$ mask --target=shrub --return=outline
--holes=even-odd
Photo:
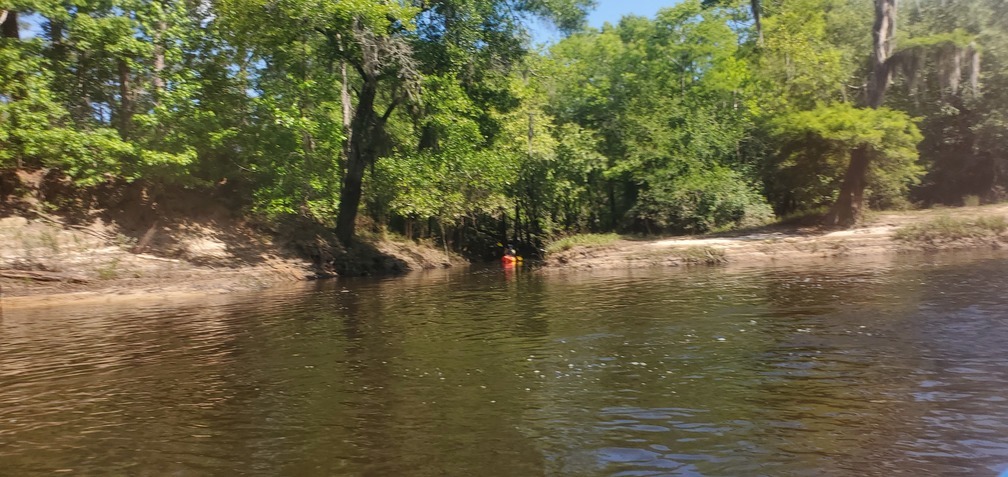
[[[713,169],[697,171],[662,181],[652,181],[657,185],[643,192],[637,203],[630,211],[631,216],[649,230],[656,227],[660,231],[679,231],[693,233],[702,233],[714,230],[762,225],[773,219],[773,212],[767,201],[735,172],[722,166]]]

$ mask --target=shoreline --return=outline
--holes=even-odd
[[[907,242],[895,240],[896,230],[911,225],[925,223],[941,217],[970,218],[999,216],[1008,219],[1008,203],[965,208],[873,213],[865,223],[852,229],[774,226],[753,231],[709,236],[683,236],[640,239],[624,238],[603,246],[580,246],[549,255],[539,269],[543,273],[577,270],[696,266],[760,266],[809,263],[840,258],[863,257],[876,259],[884,257],[955,250],[1008,250],[1008,234],[935,242]],[[209,248],[219,264],[201,263],[197,254],[195,259],[185,260],[133,253],[122,247],[92,247],[50,256],[37,273],[40,278],[52,273],[53,281],[0,278],[0,310],[39,308],[72,304],[90,305],[133,300],[147,302],[185,300],[252,292],[286,286],[299,287],[312,283],[313,265],[305,260],[281,256],[269,247],[263,246],[256,262],[230,260],[220,252],[230,245],[225,243]],[[381,242],[372,245],[389,259],[410,261],[403,270],[444,268],[464,262],[457,257],[446,257],[427,247],[395,242]],[[9,248],[2,258],[11,263],[26,263],[39,257],[28,252],[11,255]],[[57,279],[74,275],[98,276],[81,283]],[[4,221],[17,223],[22,229],[28,225],[26,219],[0,219],[0,233]],[[123,271],[115,276],[101,279],[111,265]],[[69,264],[75,261],[88,264],[72,268]],[[62,272],[45,271],[58,266],[65,268]],[[16,270],[10,267],[0,267],[0,272]],[[60,234],[74,232],[61,229]]]
[[[998,250],[1008,248],[1008,235],[1004,231],[991,235],[924,241],[897,241],[897,232],[905,227],[918,226],[946,218],[969,220],[993,217],[1008,221],[1008,203],[985,206],[874,213],[859,226],[847,229],[774,225],[751,231],[707,236],[677,236],[642,240],[622,239],[605,246],[579,246],[553,254],[547,260],[547,267],[573,269],[604,269],[667,266],[727,265],[742,264],[755,266],[774,263],[797,263],[848,257],[896,255],[958,250]]]

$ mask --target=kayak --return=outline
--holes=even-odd
[[[501,259],[502,264],[507,265],[514,265],[518,260],[519,259],[515,256],[504,255]]]

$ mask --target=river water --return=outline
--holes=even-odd
[[[809,265],[547,273],[491,268],[413,274],[402,279],[332,281],[243,295],[213,296],[195,301],[152,301],[5,311],[0,322],[0,475],[243,475],[744,476],[997,475],[1008,463],[1008,256],[988,254],[822,262]]]

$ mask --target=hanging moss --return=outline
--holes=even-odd
[[[951,32],[899,40],[895,51],[887,62],[892,71],[900,73],[907,78],[910,91],[919,94],[923,86],[919,80],[928,65],[932,65],[937,71],[942,90],[948,90],[955,94],[959,92],[965,69],[973,94],[977,93],[980,70],[980,51],[974,36],[960,29]]]

